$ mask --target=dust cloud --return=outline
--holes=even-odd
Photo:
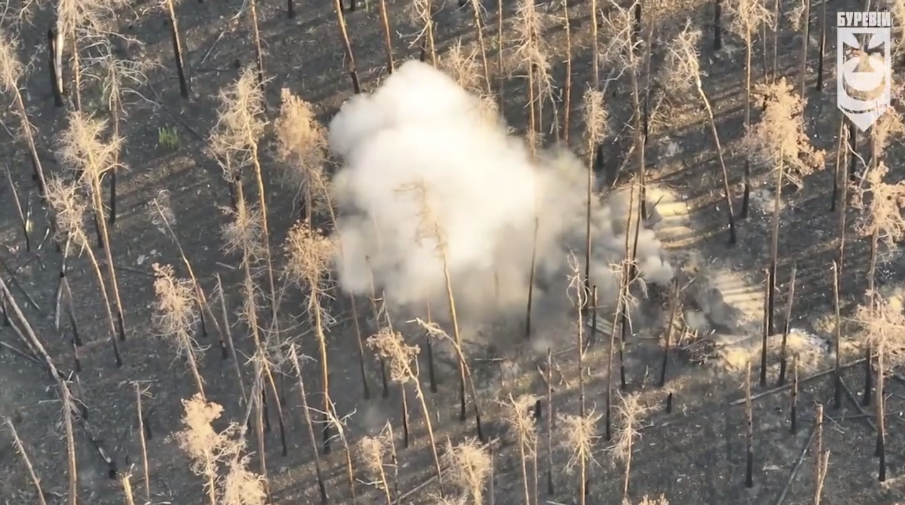
[[[535,215],[540,216],[536,242],[535,319],[539,321],[567,313],[571,252],[583,264],[586,218],[587,169],[572,153],[559,149],[543,150],[533,164],[524,139],[511,135],[501,117],[488,118],[479,98],[461,89],[450,77],[429,65],[408,60],[372,93],[358,95],[347,101],[329,125],[329,149],[344,162],[332,181],[340,216],[337,232],[342,245],[342,255],[336,259],[339,283],[345,291],[370,296],[373,282],[378,297],[382,292],[391,308],[423,317],[429,300],[436,320],[448,315],[443,255],[451,278],[460,321],[476,324],[506,320],[521,321],[525,315],[535,230]],[[624,258],[627,194],[614,193],[604,201],[593,200],[591,222],[593,242],[591,282],[597,285],[601,304],[615,303],[618,279],[611,266]],[[639,274],[649,283],[665,285],[675,274],[654,231],[645,227],[638,238]]]

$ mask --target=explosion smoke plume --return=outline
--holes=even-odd
[[[389,304],[420,314],[429,298],[434,308],[445,306],[444,275],[436,235],[425,231],[423,205],[418,196],[402,189],[417,184],[425,186],[430,213],[441,229],[461,320],[475,323],[524,316],[530,267],[536,201],[540,222],[534,311],[566,314],[570,250],[582,250],[585,235],[586,173],[581,161],[565,150],[542,151],[535,167],[521,138],[511,136],[502,118],[488,115],[479,98],[461,89],[451,78],[427,64],[409,60],[370,94],[356,95],[344,104],[329,126],[329,148],[345,162],[332,181],[341,216],[337,225],[344,255],[337,257],[338,278],[344,290],[359,294],[370,294],[372,271],[377,294],[384,290]],[[597,284],[602,304],[615,302],[619,283],[609,265],[624,258],[624,229],[627,195],[613,194],[606,202],[592,201],[593,252],[590,283]],[[652,229],[642,229],[638,244],[638,270],[648,283],[666,285],[674,273]]]

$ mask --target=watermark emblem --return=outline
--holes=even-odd
[[[861,131],[866,131],[887,111],[891,103],[891,82],[892,78],[890,61],[891,29],[891,12],[838,12],[837,17],[837,106]],[[864,46],[859,36],[867,39]]]

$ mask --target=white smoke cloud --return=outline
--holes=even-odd
[[[345,162],[332,181],[342,216],[337,226],[344,254],[337,261],[339,280],[345,291],[370,295],[372,278],[378,295],[383,291],[392,306],[422,316],[430,299],[434,317],[442,316],[447,303],[443,265],[436,239],[414,185],[423,185],[432,219],[442,230],[447,260],[460,318],[471,323],[525,316],[537,208],[540,217],[537,241],[537,269],[534,304],[539,317],[561,313],[570,302],[566,295],[570,270],[567,262],[570,250],[583,259],[586,219],[587,168],[569,152],[545,150],[534,164],[522,139],[511,137],[502,121],[488,121],[478,98],[461,89],[451,78],[427,64],[410,61],[401,66],[372,93],[359,95],[346,102],[329,126],[329,148]],[[602,303],[615,301],[617,285],[610,265],[624,257],[626,195],[615,194],[606,203],[592,202],[593,257],[591,279],[597,285]],[[639,238],[639,270],[648,282],[664,284],[674,274],[653,231],[645,228]]]

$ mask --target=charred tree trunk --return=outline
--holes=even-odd
[[[166,6],[168,15],[177,74],[179,82],[180,94],[183,98],[188,99],[191,95],[190,81],[186,71],[184,60],[184,46],[178,26],[178,21],[175,12],[173,0],[166,0]]]

